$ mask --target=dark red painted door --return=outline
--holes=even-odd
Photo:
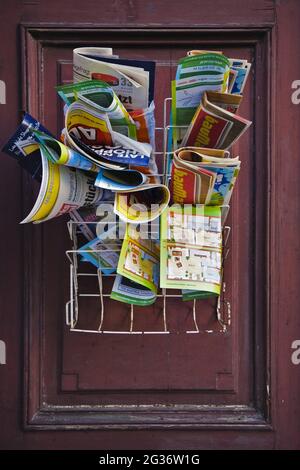
[[[3,425],[0,434],[0,447],[121,448],[300,448],[299,369],[294,355],[300,333],[300,324],[296,314],[297,285],[300,275],[297,259],[297,229],[300,219],[297,209],[299,162],[297,158],[298,144],[299,107],[292,102],[292,82],[298,79],[300,60],[293,49],[299,40],[300,3],[292,0],[277,2],[262,0],[240,2],[233,0],[187,1],[184,10],[180,1],[165,2],[119,1],[109,3],[90,0],[85,2],[38,2],[16,1],[5,7],[2,19],[1,63],[0,78],[6,85],[6,95],[0,107],[3,143],[17,125],[21,109],[26,109],[56,134],[62,128],[62,111],[54,86],[72,79],[72,48],[82,45],[110,46],[123,57],[155,59],[157,63],[156,104],[158,126],[162,125],[163,100],[170,95],[170,84],[178,59],[190,49],[221,49],[229,56],[246,58],[254,64],[240,113],[254,122],[252,128],[235,149],[242,161],[242,170],[232,204],[230,219],[232,227],[225,275],[227,300],[230,304],[230,323],[226,310],[217,318],[215,305],[208,302],[196,303],[200,334],[186,334],[192,327],[192,306],[168,298],[167,313],[170,335],[104,335],[70,332],[65,323],[65,305],[69,298],[69,266],[64,252],[70,248],[65,218],[34,227],[17,226],[34,200],[33,182],[7,157],[1,154],[2,181],[1,188],[1,307],[0,339],[6,344],[6,364],[1,364],[0,411]],[[106,300],[106,329],[123,329],[129,325],[128,307]],[[160,327],[162,305],[136,310],[135,329],[152,330]],[[99,300],[95,298],[80,304],[80,328],[95,328],[99,317]],[[89,292],[97,287],[91,283],[82,287]]]

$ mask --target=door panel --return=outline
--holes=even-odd
[[[24,228],[29,233],[33,233],[36,257],[40,272],[36,271],[31,286],[37,286],[35,279],[41,280],[37,291],[31,292],[31,298],[41,296],[42,305],[37,314],[42,324],[42,330],[38,333],[41,343],[41,393],[44,407],[67,406],[98,406],[97,416],[90,424],[101,424],[105,416],[105,407],[112,405],[117,413],[119,407],[138,406],[136,416],[142,426],[142,418],[138,418],[142,406],[161,410],[163,417],[166,406],[177,405],[183,410],[192,410],[206,414],[206,405],[215,406],[215,420],[223,420],[225,414],[232,413],[232,405],[238,405],[241,416],[236,410],[232,419],[256,421],[263,425],[265,409],[252,406],[258,399],[256,376],[257,370],[264,370],[266,358],[261,354],[258,362],[253,363],[254,343],[258,341],[252,326],[262,304],[254,307],[255,278],[254,271],[257,262],[260,273],[265,273],[264,252],[256,259],[256,242],[254,233],[260,209],[252,183],[257,177],[259,186],[268,187],[264,172],[255,173],[254,139],[256,135],[254,126],[234,149],[234,154],[240,154],[243,166],[233,199],[228,223],[232,228],[225,268],[226,298],[231,307],[231,324],[223,328],[216,315],[216,302],[211,300],[196,302],[196,311],[200,330],[200,334],[186,334],[184,331],[193,329],[192,302],[182,302],[168,297],[166,309],[169,335],[102,335],[71,332],[64,326],[65,304],[69,299],[69,274],[65,251],[71,248],[66,227],[66,220],[54,220],[42,226]],[[170,94],[170,81],[174,76],[178,60],[187,50],[199,47],[221,49],[229,56],[248,58],[254,64],[240,113],[256,123],[255,90],[262,89],[261,103],[267,99],[266,89],[262,82],[263,73],[256,73],[257,50],[266,48],[266,36],[259,38],[258,33],[228,34],[207,33],[195,36],[185,31],[184,44],[170,44],[178,35],[177,31],[165,37],[153,30],[151,37],[140,39],[138,32],[133,31],[114,35],[114,51],[121,56],[154,59],[157,63],[156,88],[156,114],[158,127],[163,125],[163,102]],[[63,125],[62,107],[56,95],[55,85],[72,81],[72,50],[78,43],[66,30],[60,29],[60,42],[56,38],[57,32],[51,28],[37,30],[24,28],[24,42],[30,57],[39,73],[24,83],[27,109],[40,118],[50,130],[58,135]],[[129,307],[106,298],[104,329],[113,330],[128,329],[130,320]],[[158,301],[153,307],[135,308],[134,329],[154,331],[162,328],[162,302]],[[99,298],[82,298],[79,305],[79,328],[97,329],[100,313]],[[92,31],[80,31],[83,44],[111,44],[106,32],[90,37]],[[80,280],[80,287],[84,293],[98,292],[96,279],[88,279],[88,283]],[[265,318],[262,314],[258,319],[261,332],[264,328]],[[265,238],[265,225],[260,225],[259,239]],[[258,143],[262,150],[267,143],[261,135]],[[111,281],[104,284],[105,293],[110,293]],[[29,422],[34,426],[38,416],[36,412],[33,418],[29,416]],[[29,89],[38,87],[38,94],[30,96]],[[162,150],[162,140],[158,139],[158,150]],[[263,118],[264,112],[262,108],[258,120]],[[232,45],[234,37],[239,47]],[[268,163],[260,157],[262,166]]]
[[[189,0],[183,5],[177,0],[145,2],[138,0],[115,0],[104,7],[96,0],[58,2],[11,0],[1,7],[0,78],[6,85],[6,105],[0,102],[1,144],[5,142],[18,124],[22,109],[27,109],[56,134],[62,127],[62,107],[54,90],[55,84],[71,81],[72,48],[82,45],[110,45],[123,56],[157,59],[156,111],[157,125],[162,126],[162,101],[167,96],[178,58],[194,47],[222,49],[226,54],[246,57],[254,63],[240,113],[253,121],[253,126],[236,147],[243,164],[233,199],[229,220],[232,226],[225,276],[226,296],[231,305],[231,324],[223,333],[216,319],[215,305],[197,302],[197,318],[202,334],[188,335],[182,332],[193,327],[191,305],[167,300],[168,327],[174,332],[167,336],[106,336],[71,333],[65,325],[65,305],[69,295],[69,271],[64,251],[70,247],[65,219],[55,220],[39,226],[18,226],[18,222],[31,208],[37,193],[33,183],[7,155],[1,155],[1,198],[0,329],[0,339],[6,342],[7,365],[0,365],[0,448],[137,448],[141,449],[236,448],[300,448],[299,419],[299,366],[291,362],[292,342],[300,338],[300,325],[297,313],[300,276],[298,250],[299,202],[299,107],[291,102],[291,82],[299,78],[300,58],[293,49],[300,39],[298,0],[275,1],[271,0]],[[161,312],[158,306],[135,312],[135,329],[161,329]],[[107,304],[106,326],[110,328],[128,328],[129,310],[113,301]],[[96,299],[81,305],[80,326],[94,328],[99,322],[99,303]],[[82,285],[84,289],[97,289],[96,285]]]

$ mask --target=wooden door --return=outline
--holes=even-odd
[[[214,303],[196,302],[200,334],[185,334],[192,324],[191,306],[168,298],[167,313],[170,335],[101,335],[70,332],[65,323],[65,305],[69,297],[69,272],[65,252],[70,246],[65,218],[36,226],[17,226],[32,205],[35,193],[33,182],[5,154],[1,155],[3,181],[1,187],[2,241],[0,335],[7,348],[6,365],[0,365],[1,383],[1,447],[96,448],[296,448],[300,446],[299,417],[299,369],[291,359],[293,343],[300,337],[300,326],[297,311],[299,269],[297,261],[297,228],[300,221],[297,200],[299,107],[292,102],[292,82],[299,77],[299,58],[293,48],[299,38],[299,3],[292,0],[277,2],[262,0],[248,2],[209,0],[180,2],[119,1],[108,3],[90,0],[85,2],[11,1],[2,15],[1,77],[6,85],[6,102],[0,106],[3,143],[19,122],[21,109],[26,109],[56,134],[62,128],[62,111],[54,86],[72,80],[72,49],[81,45],[110,46],[123,57],[155,59],[157,63],[156,100],[157,125],[162,126],[163,99],[170,95],[170,85],[178,59],[190,49],[222,49],[227,56],[248,58],[253,65],[241,110],[242,115],[253,121],[253,126],[235,148],[242,161],[242,170],[232,203],[230,221],[232,228],[225,274],[226,298],[231,308],[231,323],[226,314],[224,329],[218,320]],[[128,323],[128,307],[107,301],[107,326],[115,330]],[[138,329],[156,329],[161,319],[161,307],[136,311],[135,322]],[[81,326],[94,328],[99,316],[99,300],[81,305]]]

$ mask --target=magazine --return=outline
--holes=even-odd
[[[184,127],[188,127],[192,119],[201,100],[203,93],[208,90],[227,92],[228,84],[230,61],[222,54],[211,52],[187,56],[180,60],[177,68],[176,79],[172,81],[172,107],[173,133],[173,138],[176,149],[177,143],[181,141],[185,131]]]
[[[106,113],[113,129],[134,139],[136,139],[136,127],[135,123],[111,87],[105,82],[97,80],[89,80],[81,82],[56,87],[58,94],[68,106],[76,101],[80,101],[97,110],[101,113]]]
[[[251,121],[236,115],[226,110],[221,107],[211,103],[208,98],[208,94],[205,92],[202,97],[201,103],[197,109],[188,129],[182,141],[182,146],[195,146],[222,149],[227,149],[232,146],[251,125]]]
[[[112,129],[117,132],[140,142],[149,143],[154,149],[155,141],[154,131],[155,133],[154,102],[152,101],[148,107],[144,109],[134,109],[128,112],[121,102],[112,88],[105,82],[97,80],[88,80],[86,81],[56,87],[57,91],[59,95],[67,106],[78,100],[83,102],[101,112],[107,113]]]
[[[115,196],[114,211],[120,218],[121,220],[135,224],[146,223],[154,220],[161,215],[168,205],[170,198],[170,192],[167,186],[158,183],[156,184],[151,184],[147,183],[133,189],[129,192],[126,191],[122,192],[116,192]]]
[[[50,132],[37,120],[28,113],[25,113],[22,121],[15,132],[2,149],[2,151],[16,159],[20,166],[26,170],[32,177],[38,181],[42,181],[42,164],[40,154],[40,148],[36,140],[33,132],[38,130],[50,136],[52,136]]]
[[[99,237],[112,223],[115,224],[115,218],[113,213],[106,211],[111,208],[108,206],[113,202],[114,194],[110,190],[101,189],[101,206],[88,206],[73,210],[69,214],[71,220],[76,225],[76,229],[80,231],[89,242],[98,236]]]
[[[241,95],[243,93],[247,80],[250,71],[251,65],[247,60],[241,59],[229,59],[230,63],[230,72],[232,75],[232,77],[229,90],[228,91],[233,94],[237,94]]]
[[[89,171],[98,172],[99,170],[98,166],[85,157],[79,153],[68,147],[61,142],[57,140],[53,137],[43,132],[36,130],[32,131],[34,137],[40,146],[43,150],[48,159],[52,162],[60,165],[64,165],[85,170]]]
[[[243,97],[242,95],[226,93],[217,92],[211,91],[207,91],[206,94],[208,101],[213,104],[230,112],[234,114],[238,111],[240,105]]]
[[[154,292],[146,287],[118,274],[117,274],[113,285],[111,294],[110,298],[118,301],[135,305],[145,306],[153,304],[156,300],[156,296]]]
[[[186,206],[172,205],[161,216],[161,250],[160,283],[161,288],[169,288],[195,290],[220,295],[222,263],[221,258],[222,242],[221,221],[221,207],[193,206]]]
[[[145,76],[147,76],[147,81],[149,81],[148,106],[154,99],[155,73],[156,67],[156,63],[154,60],[144,59],[140,59],[122,58],[118,56],[111,57],[106,56],[102,57],[99,57],[100,60],[108,64],[112,64],[112,66],[120,70],[130,78],[132,78],[139,83],[143,82]],[[93,73],[91,79],[102,79],[102,75],[97,73]],[[131,112],[131,104],[130,99],[124,101],[126,106]],[[106,82],[110,83],[110,77],[106,77]],[[114,78],[113,80],[113,84],[116,85]],[[95,59],[95,56],[92,57]]]
[[[45,154],[43,147],[41,147],[40,152],[42,164],[42,179],[39,192],[34,206],[28,215],[21,223],[26,223],[30,222],[39,223],[64,214],[81,207],[99,204],[103,197],[103,191],[94,186],[95,177],[90,174],[77,169],[72,169],[63,165],[57,165],[50,162]]]
[[[139,142],[117,132],[112,129],[107,113],[101,112],[86,104],[79,101],[75,101],[67,108],[65,120],[65,127],[64,136],[65,144],[83,155],[88,159],[99,166],[110,168],[122,168],[131,163],[140,166],[148,166],[152,148],[150,144]]]
[[[95,79],[104,81],[112,87],[120,100],[127,110],[139,109],[143,109],[147,108],[153,99],[155,67],[154,61],[122,59],[109,57],[109,54],[103,55],[103,49],[99,48],[91,48],[87,47],[74,49],[73,54],[73,77],[75,82],[90,79]]]
[[[183,147],[174,152],[171,177],[171,194],[173,202],[183,204],[228,205],[240,168],[240,162],[239,157],[232,158],[228,158],[229,152],[222,150],[192,147]]]
[[[142,184],[145,189],[145,184],[148,180],[147,176],[139,171],[131,169],[123,170],[112,170],[100,169],[94,184],[99,187],[113,191],[131,191],[136,189],[142,186]]]
[[[73,144],[72,137],[75,137],[87,145],[104,145],[113,146],[112,129],[108,115],[106,112],[101,112],[81,101],[75,101],[67,107],[65,118],[65,128],[67,144]]]
[[[218,52],[206,51],[202,51],[201,54],[188,55],[180,60],[179,61],[176,73],[176,80],[194,76],[201,76],[208,81],[213,81],[220,78],[223,82],[223,88],[221,91],[225,92],[227,89],[227,84],[230,66],[230,62],[228,58]]]
[[[140,233],[136,230],[136,226],[127,225],[126,231],[122,246],[117,269],[117,273],[147,288],[156,294],[157,292],[159,280],[159,244],[154,240],[143,238]]]
[[[121,246],[121,242],[110,237],[110,231],[115,232],[115,227],[110,227],[110,229],[101,235],[103,236],[97,237],[90,241],[86,244],[81,247],[78,251],[81,255],[83,260],[89,262],[101,270],[104,275],[109,275],[115,272],[118,264]]]

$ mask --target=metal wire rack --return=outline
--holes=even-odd
[[[69,299],[66,304],[66,324],[72,332],[87,333],[131,335],[162,335],[174,333],[168,329],[167,307],[168,299],[182,298],[182,294],[177,294],[171,289],[161,289],[157,295],[157,299],[162,299],[162,308],[160,306],[161,330],[155,331],[142,331],[134,329],[134,304],[129,305],[129,329],[125,331],[121,330],[107,330],[103,328],[105,315],[107,315],[105,303],[106,299],[110,298],[110,293],[105,293],[103,287],[103,277],[113,277],[117,274],[103,274],[101,270],[101,250],[93,250],[93,254],[98,257],[100,269],[95,268],[95,272],[88,272],[84,267],[88,264],[81,261],[82,254],[91,250],[83,250],[79,248],[80,226],[84,223],[71,220],[67,223],[72,249],[65,251],[70,264],[69,268],[70,284]],[[174,128],[183,128],[183,126],[175,126],[167,124],[170,111],[171,98],[166,98],[164,102],[164,127],[156,127],[156,136],[163,132],[163,150],[155,152],[156,160],[162,158],[160,165],[161,170],[156,174],[168,186],[170,176],[169,169],[169,162],[173,152],[168,150],[168,143],[170,135]],[[100,309],[98,327],[94,329],[84,329],[77,327],[79,316],[79,300],[85,298],[98,298]],[[231,304],[226,298],[226,283],[223,278],[221,292],[216,303],[216,316],[219,326],[218,333],[226,333],[231,323]],[[229,225],[225,225],[230,206],[221,206],[223,238],[222,255],[222,268],[229,253],[228,242],[231,230]],[[194,328],[184,332],[188,334],[213,333],[211,329],[200,329],[197,320],[197,310],[202,301],[195,299],[184,303],[191,305],[189,310],[191,315]],[[80,291],[80,279],[97,278],[98,292],[85,293]],[[93,222],[88,222],[88,225],[95,224],[108,224],[100,220]],[[119,251],[115,248],[110,250],[106,248],[104,252]]]

